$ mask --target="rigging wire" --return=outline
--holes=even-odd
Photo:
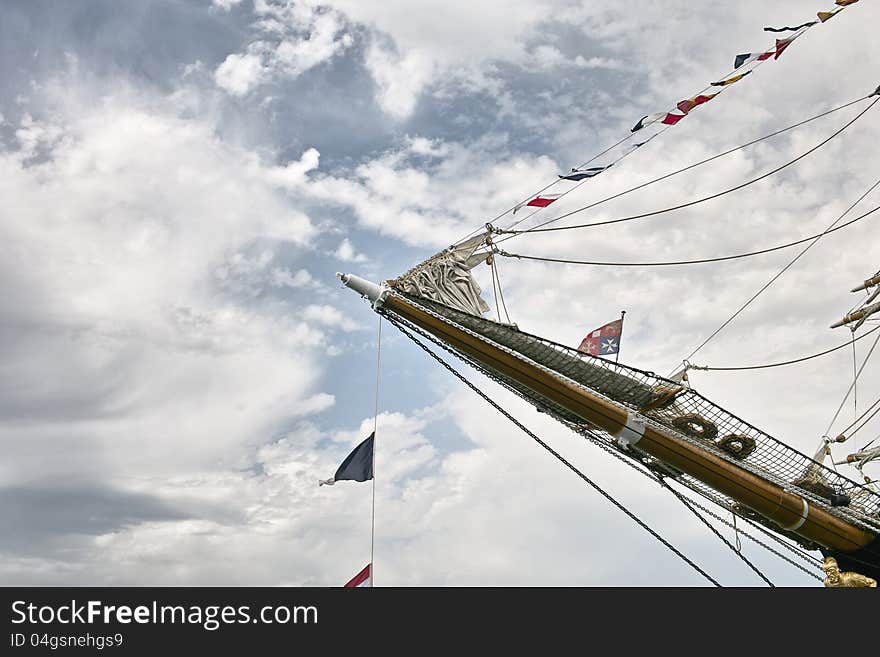
[[[840,405],[831,420],[823,435],[827,437],[829,434],[834,423],[837,419],[844,406],[858,379],[868,362],[875,349],[880,341],[880,335],[878,335],[855,376],[853,382],[848,389]],[[864,334],[859,338],[864,337],[870,333],[875,331],[880,327],[876,327],[868,333]]]
[[[831,230],[851,211],[880,184],[879,178],[872,186],[829,225],[825,232],[817,237],[803,249],[739,308],[699,345],[684,358],[686,362],[716,337],[725,328],[731,323],[765,291],[814,246],[818,243],[825,234]]]
[[[818,565],[818,560],[808,554],[789,544],[766,529],[744,517],[740,516],[746,522],[812,565]],[[636,464],[615,451],[605,444],[591,432],[594,443],[640,473],[657,482],[655,475],[639,468]],[[485,398],[482,392],[477,389],[460,374],[427,349],[412,336],[408,336],[424,350],[431,354],[435,359],[439,361],[457,377]],[[784,555],[766,545],[746,532],[741,532],[746,536],[769,551],[802,570],[810,574],[807,570]],[[453,353],[449,348],[416,327],[409,326],[445,350]],[[394,320],[389,320],[404,332],[402,328]],[[499,409],[503,414],[508,415],[503,409]],[[497,408],[495,404],[489,400]],[[711,512],[702,507],[706,511]]]
[[[557,184],[560,180],[556,179],[524,199],[489,220],[488,224],[495,222],[531,199]],[[636,135],[637,131],[632,132],[577,166],[576,170],[582,168],[624,143]],[[769,60],[757,60],[737,69],[742,73],[751,73]],[[829,111],[785,129],[779,132],[784,131],[821,117],[865,99],[863,98],[846,105]],[[482,230],[486,223],[484,223],[453,244],[459,244]],[[672,127],[671,125],[666,125],[639,146],[643,146]],[[791,42],[801,36],[811,27],[807,26],[793,34],[790,38]],[[544,209],[540,208],[507,228],[512,228]],[[582,181],[559,197],[564,196],[580,187],[587,181]],[[723,86],[715,93],[715,97],[719,96],[729,90],[729,87]],[[612,163],[615,164],[625,157],[636,151],[634,150],[623,154]],[[695,95],[698,96],[716,86],[710,84]],[[674,111],[677,107],[669,109]],[[721,79],[727,79],[728,75]]]
[[[666,125],[650,137],[644,142],[638,145],[632,150],[623,153],[606,168],[615,165],[626,157],[632,154],[638,148],[645,145],[671,128],[674,125]],[[632,130],[630,134],[602,152],[594,156],[589,160],[577,166],[574,170],[578,170],[584,167],[616,147],[631,139],[638,131]],[[733,69],[743,74],[748,74],[755,71],[759,67],[764,64],[768,60],[756,60],[743,67]],[[534,211],[522,219],[508,226],[507,230],[511,230],[533,216],[544,210],[546,208],[539,208]],[[561,198],[575,191],[582,185],[588,182],[589,178],[581,181],[558,197]],[[701,95],[717,86],[711,83],[695,94],[695,97]],[[792,41],[798,38],[810,28],[806,27],[793,34],[789,39]],[[728,86],[722,86],[712,97],[717,97],[729,90]],[[557,180],[530,197],[531,198],[551,187],[561,181]],[[681,111],[677,104],[674,108],[669,108],[668,112],[673,112],[677,109]],[[505,212],[492,220],[493,222],[506,214]],[[519,205],[513,207],[514,213]]]
[[[498,290],[501,301],[502,307],[504,311],[507,322],[509,325],[511,321],[505,302],[501,285],[500,274],[498,270],[497,263],[494,257],[492,259],[492,270],[494,275],[497,280]]]
[[[768,364],[736,367],[721,367],[689,365],[688,369],[703,371],[740,371],[766,369],[790,365],[799,363],[814,359],[848,347],[852,344],[849,341],[835,347],[807,356],[786,361]],[[856,342],[880,329],[880,325],[854,339]]]
[[[721,588],[721,584],[634,514],[575,466],[568,461],[548,444],[526,427],[454,368],[406,329],[401,323],[389,317],[388,321],[457,378],[487,402],[563,464],[575,473],[583,480],[681,559],[714,585]]]
[[[761,578],[771,587],[775,587],[772,581],[767,578],[754,564],[733,545],[709,522],[692,506],[686,498],[668,484],[663,478],[659,478],[659,483],[672,494],[688,509],[698,518],[725,544]]]
[[[402,318],[398,318],[394,323],[399,329],[404,330],[399,326],[400,322],[406,324],[409,328],[447,352],[460,358],[493,379],[491,374],[483,369],[481,365],[445,344],[437,338]],[[845,534],[835,528],[824,525],[814,518],[808,515],[804,522],[803,527],[811,526],[820,527],[826,532],[838,538],[843,542],[851,544],[853,550],[862,547]],[[428,348],[414,340],[424,350],[440,361],[448,369],[459,378],[463,380],[470,386],[463,376],[431,352]],[[755,492],[757,496],[766,501],[778,504],[778,498]],[[849,554],[847,558],[876,568],[876,563],[869,562]],[[695,465],[699,465],[698,461],[691,456],[684,454],[681,457]],[[728,475],[718,473],[721,478],[733,484],[738,482]],[[850,481],[857,488],[869,490],[866,486]],[[805,499],[810,499],[815,503],[815,499],[809,495],[805,497],[802,491],[798,494]],[[597,410],[598,414],[610,420],[611,416]],[[509,416],[506,411],[500,409],[501,413]],[[516,394],[521,394],[514,389],[510,389]],[[477,390],[478,394],[483,395],[481,391]]]
[[[592,208],[667,179],[751,146],[765,140],[792,130],[863,101],[872,96],[867,96],[849,102],[773,132],[723,152],[633,187],[594,202],[580,209],[583,211]],[[532,227],[535,231],[558,220],[562,217],[556,217]],[[499,240],[499,242],[511,239],[517,234],[524,234],[531,231],[522,231],[522,233],[515,233]],[[665,132],[665,128],[649,138],[643,145]],[[540,208],[522,219],[522,221],[526,220],[544,209]],[[506,229],[510,230],[521,222],[517,222]],[[578,184],[578,187],[590,181],[588,179]],[[470,235],[479,232],[475,230]]]
[[[747,258],[782,250],[793,247],[846,228],[856,223],[880,210],[880,205],[869,211],[835,228],[791,242],[768,248],[733,255],[699,259],[675,261],[637,262],[617,262],[577,260],[553,258],[512,253],[499,249],[497,253],[504,257],[554,263],[597,266],[630,267],[651,267],[676,266],[713,263]]]
[[[847,432],[861,420],[871,411],[880,404],[880,397],[875,402],[858,417],[849,425],[844,429],[839,432],[839,435],[848,437]]]
[[[498,322],[501,323],[501,314],[499,304],[499,297],[496,285],[495,266],[493,257],[490,264],[491,274],[493,289],[493,296],[495,301],[496,309],[496,314],[498,318]]]
[[[788,162],[772,170],[746,182],[714,194],[681,204],[649,212],[610,220],[565,226],[549,227],[536,227],[520,231],[510,231],[498,229],[496,232],[507,234],[511,237],[526,234],[573,230],[615,224],[659,215],[689,207],[715,199],[739,190],[765,179],[781,171],[803,159],[824,146],[843,132],[877,104],[879,96],[857,115],[828,137],[815,146]],[[596,205],[591,204],[560,215],[552,220],[554,222],[584,211]],[[547,222],[544,226],[552,222]]]
[[[815,557],[786,541],[766,528],[748,518],[737,513],[733,508],[721,504],[716,500],[697,489],[692,489],[714,504],[731,513],[734,519],[734,523],[730,522],[688,497],[689,502],[703,511],[751,540],[760,546],[808,574],[822,581],[822,579],[785,555],[764,543],[747,532],[736,527],[736,518],[739,518],[765,535],[807,563],[815,567],[821,567],[821,561]],[[592,443],[631,468],[636,472],[654,482],[659,484],[657,475],[638,464],[630,458],[626,457],[606,443],[593,432],[580,430],[570,427],[575,431],[589,438]]]
[[[705,513],[745,536],[769,552],[775,555],[814,578],[822,581],[822,577],[813,572],[741,529],[737,529],[735,521],[731,523],[689,497],[681,495],[686,499],[694,506],[700,509]],[[814,557],[804,552],[804,553],[775,536],[766,529],[752,523],[748,519],[733,513],[733,518],[740,518],[747,521],[758,529],[766,533],[772,538],[797,554],[803,559],[815,567],[820,567],[820,561]]]
[[[766,528],[745,516],[738,514],[734,509],[719,502],[698,489],[691,489],[695,492],[719,507],[730,512],[734,519],[734,523],[730,522],[688,497],[689,502],[706,513],[753,541],[768,551],[814,577],[816,576],[805,568],[748,533],[736,527],[736,517],[744,521],[810,565],[816,567],[821,567],[821,561],[810,554],[792,545]],[[656,474],[644,468],[642,464],[624,456],[618,450],[614,449],[593,432],[570,427],[574,431],[586,436],[595,446],[603,450],[641,475],[658,484]]]
[[[373,442],[374,441],[372,469],[373,474],[372,481],[372,499],[371,522],[370,566],[371,586],[375,586],[374,569],[375,519],[375,475],[376,469],[375,464],[376,450],[375,448],[379,406],[379,390],[381,366],[381,347],[382,325],[382,317],[380,314],[378,325],[377,348],[376,373],[374,417]]]

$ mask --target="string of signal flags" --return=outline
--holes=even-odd
[[[512,229],[573,191],[586,182],[611,168],[673,126],[677,125],[695,109],[715,99],[722,93],[751,74],[757,67],[770,60],[778,60],[790,45],[813,27],[826,23],[851,5],[855,4],[860,0],[836,0],[833,10],[817,12],[817,19],[793,26],[765,27],[764,31],[774,33],[793,33],[783,38],[776,38],[774,44],[763,50],[735,55],[732,73],[710,84],[689,98],[679,101],[672,109],[645,115],[635,123],[629,134],[587,161],[571,169],[571,173],[561,174],[552,182],[496,217],[491,222],[497,221],[509,213],[513,215],[524,208],[533,208],[534,210],[508,226],[507,231]],[[645,140],[625,146],[609,164],[598,166],[590,166],[594,161],[621,146],[646,128],[653,125],[663,126]],[[564,182],[576,183],[560,193],[547,193],[554,187]]]

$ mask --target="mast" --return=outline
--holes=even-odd
[[[558,367],[544,364],[509,346],[512,339],[541,339],[500,324],[401,291],[400,279],[381,286],[352,275],[340,275],[342,282],[369,300],[376,312],[422,329],[453,349],[460,357],[509,385],[511,389],[568,424],[577,423],[607,433],[622,451],[654,459],[757,513],[783,533],[792,532],[827,549],[843,566],[847,555],[863,555],[867,549],[873,561],[880,546],[874,527],[844,513],[851,498],[844,495],[815,495],[805,482],[817,463],[795,452],[808,467],[802,469],[803,478],[791,485],[757,467],[747,467],[746,458],[756,449],[755,440],[748,435],[730,434],[710,448],[697,438],[712,423],[694,413],[684,413],[666,426],[657,420],[684,389],[664,380],[665,389],[639,404],[620,402],[628,394],[620,387],[618,400],[608,390],[624,384],[611,382],[603,393],[576,380],[573,373],[581,359],[567,355],[573,362],[559,360]],[[485,327],[484,333],[462,325],[468,317]],[[622,376],[633,390],[637,382]]]

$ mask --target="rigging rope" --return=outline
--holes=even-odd
[[[768,364],[736,367],[720,367],[689,365],[688,369],[704,371],[738,371],[766,369],[790,365],[806,361],[826,355],[850,346],[851,342],[847,342],[830,349],[807,356],[782,362]],[[880,326],[874,328],[855,339],[857,341],[880,329]]]
[[[590,209],[630,193],[688,171],[705,164],[751,146],[765,140],[792,130],[863,101],[874,95],[868,96],[854,100],[763,136],[741,145],[646,182],[594,202],[586,206],[582,210]],[[555,222],[560,218],[553,218],[537,225],[532,228],[537,229]],[[537,210],[523,219],[528,219],[540,210]],[[500,241],[512,239],[513,235],[509,235]],[[649,141],[663,132],[662,131],[650,137]],[[512,229],[515,224],[507,229]]]
[[[490,224],[500,219],[524,203],[557,184],[560,180],[556,179],[514,205],[494,217],[486,223]],[[636,135],[638,132],[632,132],[616,142],[577,166],[576,169],[580,169],[606,154],[615,148],[621,145]],[[828,111],[784,129],[743,146],[744,147],[761,140],[781,133],[827,115],[838,110],[847,107],[866,98],[862,98],[834,109]],[[747,65],[748,68],[743,67],[738,70],[742,71],[747,71],[752,72],[765,63],[766,59],[760,61],[752,62]],[[643,146],[666,131],[674,126],[666,125],[657,132],[646,139],[640,146]],[[459,244],[477,233],[485,226],[485,222],[465,236],[459,240],[454,244]],[[544,209],[540,208],[508,227],[510,229],[520,224]],[[628,153],[625,153],[612,162],[614,164],[636,151],[634,150]],[[582,181],[573,188],[560,196],[564,196],[578,188],[587,181]],[[716,97],[728,91],[728,87],[722,87],[715,94]],[[699,95],[710,89],[715,85],[710,85],[699,92],[697,95]],[[792,36],[792,40],[799,37],[807,28]],[[664,178],[682,172],[680,171],[664,177]],[[711,158],[702,163],[704,163],[716,158]],[[652,184],[656,180],[645,184]],[[676,108],[672,108],[672,112]],[[714,157],[722,157],[720,155]],[[635,189],[641,188],[643,185]],[[628,190],[626,193],[633,190]]]
[[[724,543],[760,577],[771,587],[775,587],[772,581],[767,578],[753,563],[734,546],[709,522],[692,506],[686,498],[673,488],[661,477],[658,482],[671,493],[687,508],[698,518]]]
[[[854,386],[853,390],[854,404],[854,416],[858,411],[857,382],[857,354],[855,344],[856,340],[855,337],[856,329],[851,328],[853,366],[853,382]]]
[[[377,348],[376,373],[374,417],[373,442],[374,440],[372,471],[373,475],[372,480],[372,499],[371,522],[370,566],[371,586],[375,586],[374,567],[375,522],[375,459],[376,451],[375,447],[379,405],[379,393],[381,358],[382,317],[380,315],[378,325]]]
[[[506,387],[516,394],[521,395],[517,390],[509,387],[503,380],[497,379],[490,373],[482,369],[481,365],[455,350],[441,341],[436,337],[405,320],[399,317],[397,321],[392,322],[402,331],[400,324],[401,322],[426,339],[432,342],[442,349],[451,354],[462,359],[473,366],[477,369]],[[824,531],[829,533],[844,541],[849,541],[846,535],[835,528],[820,524],[817,520],[810,516],[805,519],[804,526],[808,526],[822,527]],[[457,377],[464,381],[467,385],[472,386],[462,375],[452,368],[438,357],[425,346],[414,339],[421,348],[427,352],[434,358],[438,360]],[[778,502],[778,498],[770,496],[766,494],[757,493],[758,496],[766,501]],[[876,567],[876,564],[856,558],[850,554],[849,558],[872,567]],[[721,478],[734,484],[736,480],[726,475],[721,475]],[[686,455],[681,455],[684,459],[690,461],[694,464],[698,463],[694,458]],[[507,412],[499,408],[499,412],[509,417]],[[478,389],[474,388],[476,392],[482,396],[485,395]],[[863,485],[855,484],[857,488],[867,488]],[[779,542],[784,545],[788,545],[780,540]],[[803,489],[799,493],[804,496]],[[754,526],[760,529],[759,525]],[[490,401],[493,405],[497,407],[494,403]],[[807,495],[808,499],[812,496]],[[610,418],[607,414],[605,417]],[[517,422],[514,418],[513,422]],[[858,547],[854,543],[854,547]],[[389,316],[389,321],[392,321]],[[813,499],[814,502],[818,500]]]
[[[829,435],[831,428],[842,410],[850,394],[854,388],[860,375],[874,351],[880,341],[880,335],[875,340],[872,346],[855,376],[853,382],[848,389],[840,405],[831,420],[824,434],[825,436]],[[874,329],[856,339],[859,339],[875,331],[880,327],[875,327]]]
[[[583,480],[650,534],[709,581],[717,587],[721,587],[721,584],[634,514],[586,475],[520,422],[438,355],[407,330],[401,323],[389,317],[388,321],[457,378],[487,402],[563,464],[575,473]]]
[[[734,523],[730,522],[688,497],[689,502],[700,509],[748,538],[763,548],[799,569],[821,581],[822,577],[816,575],[788,557],[769,546],[747,532],[736,527],[735,519],[739,518],[758,530],[807,563],[815,567],[821,567],[821,561],[809,554],[790,544],[779,536],[744,516],[739,515],[732,508],[720,504],[717,500],[707,496],[697,489],[693,489],[708,500],[731,513],[734,519]],[[592,443],[631,468],[636,472],[654,482],[659,484],[658,476],[631,459],[624,456],[604,442],[594,432],[585,432]]]
[[[497,280],[498,290],[501,301],[502,307],[504,311],[507,322],[509,325],[511,321],[506,305],[503,294],[500,277],[500,273],[498,270],[497,263],[493,256],[492,263],[492,267],[494,275]]]
[[[748,533],[742,530],[736,528],[736,524],[728,521],[692,499],[684,495],[681,495],[693,505],[712,517],[745,536],[769,552],[775,555],[814,578],[822,581],[822,577],[806,568]],[[791,550],[816,567],[820,567],[820,562],[810,555],[801,552],[781,539],[769,533],[766,529],[756,526],[756,528],[767,533],[772,538]],[[734,518],[740,517],[748,522],[748,519],[733,513]]]
[[[803,249],[762,287],[689,354],[684,358],[685,362],[690,359],[718,335],[764,292],[814,246],[819,242],[824,235],[831,230],[851,211],[880,184],[879,178],[872,186],[840,215],[835,221],[831,223],[823,234],[817,237]]]
[[[769,530],[746,517],[739,514],[731,508],[720,504],[717,500],[707,496],[698,489],[691,489],[704,496],[708,500],[729,512],[733,515],[734,519],[739,518],[747,523],[787,549],[804,561],[814,566],[821,566],[821,561],[789,543]],[[626,465],[655,483],[659,483],[657,475],[641,466],[641,463],[626,457],[603,441],[594,432],[587,432],[591,442]],[[735,527],[735,522],[731,523],[695,501],[691,498],[686,498],[694,505],[723,523],[737,531],[767,550],[808,573],[812,574],[801,566],[787,557],[748,533]]]
[[[555,263],[597,266],[630,267],[653,267],[703,264],[734,260],[757,256],[793,247],[843,229],[856,223],[880,210],[880,205],[869,211],[839,226],[823,232],[791,242],[773,247],[733,255],[691,260],[648,262],[619,262],[560,259],[512,253],[499,249],[497,253],[503,257]]]
[[[552,227],[539,227],[518,231],[512,231],[496,229],[496,232],[513,236],[519,235],[580,229],[626,222],[667,213],[696,205],[737,191],[769,177],[781,171],[803,159],[819,149],[841,134],[850,126],[876,105],[880,98],[879,96],[863,110],[838,130],[815,146],[792,160],[762,175],[738,185],[708,196],[685,203],[650,212],[615,219],[576,225]],[[595,205],[588,205],[563,214],[552,220],[554,222],[584,211]]]
[[[633,137],[637,134],[637,130],[631,130],[629,134],[615,143],[576,167],[572,170],[581,169]],[[615,165],[640,147],[645,145],[668,130],[673,125],[666,125],[630,151],[625,151],[606,168]],[[557,184],[561,181],[557,179],[517,204],[493,218],[489,223],[490,224],[504,216],[512,210],[515,214],[516,209],[522,204]],[[764,59],[751,61],[742,67],[734,67],[734,71],[738,71],[742,77],[752,72],[769,60]],[[508,231],[545,209],[539,208],[508,227]],[[805,25],[788,39],[793,41],[803,35],[812,25]],[[584,180],[558,196],[561,198],[575,191],[589,180]],[[713,83],[700,90],[695,96],[699,96],[719,85]],[[712,97],[717,97],[729,90],[728,86],[723,86],[714,93]],[[669,109],[669,112],[684,111],[677,105]],[[480,229],[477,229],[461,240],[462,241],[475,234]]]

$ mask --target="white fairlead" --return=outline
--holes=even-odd
[[[802,514],[799,520],[790,526],[782,526],[787,530],[792,531],[796,531],[803,525],[807,518],[809,513],[809,507],[805,498],[801,498],[803,509]]]
[[[639,415],[627,412],[627,419],[623,428],[614,436],[618,445],[626,450],[629,446],[637,444],[644,435],[646,423]]]

